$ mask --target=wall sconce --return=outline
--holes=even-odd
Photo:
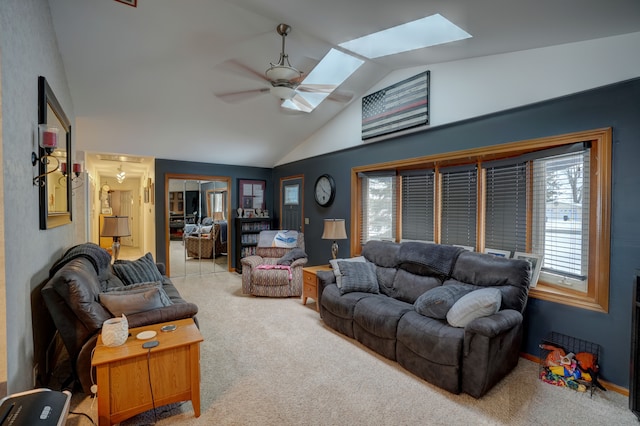
[[[45,186],[46,182],[44,178],[47,175],[54,172],[60,168],[61,164],[60,160],[52,155],[58,144],[58,138],[59,128],[45,124],[40,124],[38,127],[38,134],[39,146],[45,150],[45,154],[40,157],[34,152],[32,152],[31,162],[34,167],[40,162],[46,166],[50,163],[50,159],[54,159],[57,163],[56,167],[53,169],[37,176],[33,180],[33,186]],[[66,168],[66,163],[64,163],[64,164]]]
[[[72,184],[72,190],[78,189],[82,186],[83,180],[81,176],[83,171],[83,162],[76,162],[78,163],[73,163],[72,168],[72,175],[70,176]],[[67,168],[67,163],[60,163],[60,170],[63,176],[62,178],[67,178],[68,173]],[[77,185],[73,186],[74,182]]]
[[[345,226],[345,219],[324,219],[324,226],[323,233],[321,239],[327,239],[334,240],[332,244],[331,250],[333,259],[336,259],[338,254],[338,245],[336,240],[343,239],[347,239],[347,236]]]

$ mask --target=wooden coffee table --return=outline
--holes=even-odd
[[[204,340],[192,318],[130,329],[131,335],[123,345],[116,347],[106,347],[99,336],[91,365],[96,367],[99,426],[113,425],[142,412],[158,407],[172,403],[191,400],[196,417],[200,417],[200,362],[199,345]],[[156,331],[158,335],[148,340],[140,340],[135,337],[138,333],[149,330]],[[159,345],[149,350],[142,347],[143,343],[157,339]],[[168,324],[177,325],[177,330],[170,332],[161,332],[161,327]],[[153,401],[149,380],[150,375],[153,394]]]

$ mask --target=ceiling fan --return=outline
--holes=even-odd
[[[289,25],[282,23],[275,28],[282,39],[282,50],[277,63],[270,63],[270,67],[263,74],[256,71],[235,60],[226,61],[226,66],[251,77],[269,83],[270,87],[240,91],[214,94],[220,99],[229,103],[235,103],[265,93],[269,93],[282,101],[281,107],[297,111],[310,112],[314,109],[326,98],[340,102],[348,102],[354,95],[336,93],[335,90],[339,84],[329,83],[304,83],[307,78],[303,79],[303,72],[291,66],[288,55],[285,50],[285,40],[291,29]],[[334,51],[342,55],[347,55],[341,52]],[[321,63],[315,68],[320,68]]]

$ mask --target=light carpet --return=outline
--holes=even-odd
[[[521,358],[516,369],[480,400],[466,395],[454,395],[429,384],[353,340],[339,334],[324,326],[312,302],[303,307],[299,298],[281,299],[242,296],[240,275],[226,272],[204,276],[172,279],[183,297],[198,304],[200,328],[204,338],[201,348],[201,416],[195,419],[190,402],[157,409],[158,425],[488,425],[637,425],[638,421],[628,408],[628,399],[618,393],[597,391],[593,396],[543,383],[538,378],[538,364]],[[72,400],[72,411],[83,412],[97,420],[96,404],[92,398],[77,393]],[[121,425],[139,425],[154,423],[153,413],[147,412],[126,421]],[[89,420],[81,416],[71,415],[67,425],[88,425]]]

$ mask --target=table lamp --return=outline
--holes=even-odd
[[[113,237],[113,241],[112,250],[114,261],[118,259],[120,247],[120,237],[131,235],[129,228],[128,216],[105,216],[101,233],[101,237]]]
[[[323,233],[321,239],[327,239],[334,240],[332,244],[331,251],[333,259],[336,259],[338,254],[338,245],[336,240],[343,239],[347,239],[347,236],[345,226],[345,219],[324,219],[324,228]]]

